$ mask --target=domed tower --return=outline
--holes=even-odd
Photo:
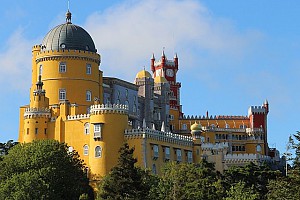
[[[202,125],[195,122],[190,128],[191,130],[191,134],[194,142],[193,153],[193,159],[195,163],[198,163],[201,159],[201,145],[203,142],[205,137],[201,136],[202,130]]]
[[[144,69],[143,70],[137,73],[134,83],[138,86],[139,86],[138,92],[138,96],[144,97],[144,101],[141,106],[140,111],[140,118],[141,120],[145,119],[146,125],[147,127],[151,127],[151,126],[153,122],[153,112],[154,108],[153,97],[153,93],[154,81],[150,73]],[[139,124],[142,125],[142,121],[140,121]]]
[[[72,24],[71,19],[71,13],[68,11],[66,15],[66,22],[51,29],[44,38],[41,45],[33,47],[32,80],[31,92],[34,90],[34,85],[37,81],[39,75],[40,75],[44,84],[44,88],[47,92],[50,107],[54,107],[63,103],[76,103],[78,114],[84,114],[88,112],[89,108],[93,103],[93,99],[96,98],[102,102],[102,87],[98,87],[102,85],[102,73],[99,69],[100,61],[100,56],[97,52],[95,45],[90,35],[82,27]]]

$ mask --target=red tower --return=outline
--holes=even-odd
[[[178,58],[176,53],[173,59],[174,60],[168,60],[165,55],[164,50],[162,53],[161,59],[158,61],[155,60],[154,54],[152,55],[151,62],[151,69],[154,75],[154,79],[157,76],[165,77],[169,83],[170,85],[170,108],[175,109],[177,109],[180,113],[180,115],[182,115],[181,111],[180,98],[180,91],[181,83],[177,82],[176,81],[176,77],[178,69]]]

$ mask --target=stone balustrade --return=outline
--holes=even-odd
[[[164,132],[147,128],[139,128],[141,129],[137,129],[125,130],[125,136],[127,139],[138,138],[151,138],[157,140],[173,143],[179,144],[182,145],[191,146],[193,145],[193,141],[192,137],[188,136],[184,136],[182,135],[176,134],[169,132]]]
[[[46,108],[33,108],[27,107],[29,108],[25,108],[24,117],[25,119],[29,118],[42,117],[50,118],[51,117],[51,113],[50,109]]]
[[[93,115],[105,113],[113,113],[128,114],[128,111],[129,109],[127,105],[117,104],[96,104],[98,105],[93,105],[90,107],[90,111],[91,115]]]
[[[240,161],[249,162],[257,162],[268,161],[272,159],[268,156],[259,154],[226,154],[228,155],[224,155],[224,161],[227,162],[242,162]]]
[[[228,142],[222,142],[220,143],[214,143],[216,144],[208,143],[202,143],[201,146],[202,150],[222,150],[229,147],[229,146]]]

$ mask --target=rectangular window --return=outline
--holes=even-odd
[[[98,123],[96,124],[94,124],[94,138],[101,138],[101,125],[103,124]]]
[[[192,163],[193,161],[193,156],[191,151],[188,151],[187,154],[187,159],[188,163]]]
[[[66,100],[66,90],[64,89],[59,89],[59,100]]]
[[[165,147],[165,160],[170,160],[170,148],[169,147]]]
[[[42,63],[39,67],[39,76],[42,76],[42,69],[43,67]]]
[[[182,161],[182,158],[181,149],[176,149],[176,151],[177,161],[180,162]]]
[[[182,130],[187,130],[187,125],[186,124],[182,124]]]
[[[44,134],[47,134],[47,128],[44,129]]]
[[[61,73],[65,73],[66,71],[66,63],[64,62],[60,62],[59,65],[59,72]]]
[[[91,74],[91,64],[86,64],[86,74]]]
[[[27,128],[27,134],[29,134],[29,128]]]
[[[38,128],[35,128],[35,134],[38,134]]]
[[[153,145],[153,159],[157,159],[159,156],[159,149],[158,145]]]

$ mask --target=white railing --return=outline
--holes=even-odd
[[[187,144],[187,145],[191,145],[193,144],[193,140],[191,136],[185,136],[168,132],[164,132],[147,128],[142,128],[138,129],[135,129],[125,130],[125,136],[136,136],[140,135],[144,137],[151,138],[151,137],[155,138],[159,140],[166,140],[176,142],[183,142]]]
[[[128,113],[128,109],[129,110],[127,105],[117,104],[100,104],[96,105],[92,105],[90,108],[90,113],[93,114],[98,114],[102,112],[107,111],[122,113]]]
[[[201,144],[201,148],[203,149],[216,150],[220,150],[226,148],[230,147],[229,146],[228,142],[223,142],[219,143],[214,143],[216,144],[209,143],[205,143]]]
[[[51,117],[51,112],[49,108],[25,108],[24,116],[25,118],[29,118],[39,116],[45,116],[49,118]]]
[[[272,159],[268,156],[259,154],[226,154],[228,155],[224,155],[224,160],[226,161],[233,160],[237,160],[254,161],[261,161],[268,160]]]

